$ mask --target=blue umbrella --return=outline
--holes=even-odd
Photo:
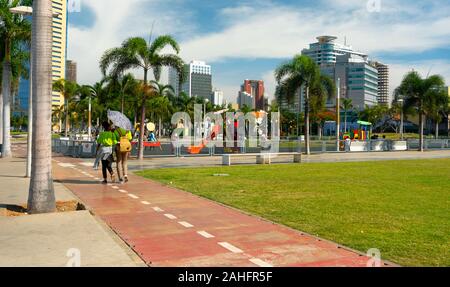
[[[123,114],[121,112],[108,110],[108,115],[107,113],[108,118],[113,124],[114,126],[130,131],[132,130],[132,124],[130,120]]]

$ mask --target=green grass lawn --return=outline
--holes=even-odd
[[[346,163],[315,163],[295,165],[247,166],[150,170],[139,173],[144,176],[263,217],[268,219],[336,242],[364,252],[371,248],[379,248],[383,258],[402,265],[415,266],[450,266],[450,159],[437,159],[435,160],[393,161]],[[227,173],[228,177],[214,177],[215,173]]]

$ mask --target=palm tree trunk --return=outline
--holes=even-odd
[[[162,120],[160,116],[159,118],[159,123],[158,128],[159,126],[158,130],[159,129],[158,133],[158,137],[161,138],[161,130]]]
[[[121,111],[123,115],[124,112],[124,96],[122,92],[121,103]]]
[[[0,94],[0,145],[4,144],[3,143],[3,138],[2,136],[3,132],[3,108],[2,110],[3,104],[3,89],[1,85]]]
[[[144,140],[145,124],[145,120],[146,106],[145,108],[146,102],[146,94],[144,90],[143,100],[142,101],[141,116],[141,120],[139,138],[139,145],[138,158],[139,160],[143,160],[144,156],[144,148],[143,144]],[[147,77],[148,71],[144,69],[144,89],[146,88],[147,84]]]
[[[344,133],[347,133],[347,110],[345,110],[344,117]]]
[[[310,155],[310,122],[309,103],[309,86],[306,86],[305,108],[305,142],[306,154],[309,155]]]
[[[2,126],[3,124],[2,137],[3,140],[2,145],[2,158],[8,158],[12,156],[11,150],[10,139],[10,105],[11,83],[11,64],[8,55],[3,64],[2,88],[3,90],[3,112],[2,117],[3,115]]]
[[[435,135],[436,141],[438,139],[439,135],[439,123],[440,122],[436,121]]]
[[[33,150],[32,171],[29,190],[28,207],[28,212],[32,214],[39,213],[55,212],[55,197],[52,176],[51,133],[52,79],[52,53],[51,49],[52,45],[52,1],[48,0],[41,0],[39,1],[33,1],[33,11],[32,24],[33,40],[32,51],[33,79],[39,79],[33,82],[33,135],[32,152]]]
[[[419,151],[423,152],[424,150],[424,117],[423,112],[420,112],[419,117]]]
[[[69,136],[68,135],[69,125],[69,115],[68,106],[68,102],[66,99],[65,106],[65,137]]]

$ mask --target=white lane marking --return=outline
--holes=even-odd
[[[128,196],[134,199],[138,199],[139,197],[135,195],[131,194],[128,194]]]
[[[141,201],[142,204],[146,205],[150,205],[150,203],[146,201]]]
[[[164,214],[164,216],[172,220],[177,219],[177,217],[171,214]]]
[[[112,186],[113,189],[118,189],[120,188],[116,186]]]
[[[127,193],[127,191],[125,190],[120,189],[119,192],[123,193]]]
[[[162,212],[165,211],[160,208],[158,207],[153,207],[153,210],[157,212]]]
[[[214,236],[205,231],[198,231],[197,233],[202,236],[206,238],[214,238]]]
[[[256,258],[251,258],[253,259],[249,259],[249,261],[260,267],[273,267],[272,265],[260,259]]]
[[[65,168],[70,167],[74,167],[74,165],[69,163],[59,163],[58,165],[62,167],[67,167]]]
[[[97,178],[94,179],[102,181],[102,179],[101,179],[97,177]]]
[[[244,252],[240,249],[226,242],[219,242],[218,244],[228,250],[234,253],[242,253]]]
[[[192,228],[193,226],[193,225],[187,222],[183,221],[177,223],[179,223],[179,224],[187,228]]]

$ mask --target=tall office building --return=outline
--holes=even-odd
[[[53,12],[59,14],[58,17],[53,17],[53,33],[52,37],[53,41],[52,48],[52,77],[53,81],[65,78],[66,68],[66,55],[67,21],[67,0],[52,0],[52,6]],[[21,78],[19,85],[17,111],[23,114],[28,114],[28,102],[30,89],[28,79]],[[64,104],[63,96],[59,93],[53,91],[52,96],[52,107],[58,107]],[[32,20],[32,16],[25,17],[31,22]]]
[[[303,49],[302,54],[308,56],[314,60],[318,65],[336,63],[337,57],[340,55],[351,54],[367,58],[367,55],[361,52],[354,51],[352,47],[345,44],[344,45],[334,42],[338,37],[330,36],[320,36],[316,38],[318,41],[314,43],[310,44],[309,49]]]
[[[240,91],[238,94],[237,103],[239,107],[240,108],[244,108],[242,107],[247,106],[252,109],[255,109],[255,102],[254,98],[251,94],[244,91]]]
[[[369,63],[378,70],[378,96],[377,100],[379,104],[383,105],[390,106],[391,102],[392,102],[392,98],[389,92],[389,66],[379,62],[375,61]]]
[[[184,92],[190,97],[197,97],[206,99],[210,99],[211,94],[212,90],[212,75],[211,66],[202,61],[196,61],[194,60],[184,66],[184,72],[186,79],[181,85],[181,91],[179,91],[179,77],[177,72],[174,68],[169,68],[169,83],[174,89],[177,96],[178,96],[180,92]]]
[[[243,85],[241,85],[241,90],[239,93],[239,97],[247,97],[246,93],[247,94],[250,95],[253,100],[253,102],[250,106],[254,109],[259,110],[265,110],[266,106],[266,102],[264,98],[265,89],[264,86],[264,82],[260,80],[248,80],[248,79],[244,81]]]
[[[378,68],[372,66],[368,60],[368,55],[362,52],[354,51],[352,47],[347,45],[342,45],[335,42],[337,38],[332,36],[321,36],[317,38],[318,42],[311,44],[309,48],[302,50],[302,54],[311,57],[320,67],[321,72],[336,81],[340,78],[340,98],[348,98],[352,99],[353,105],[357,110],[363,110],[366,106],[372,106],[378,104],[379,83]],[[335,108],[335,97],[331,97],[326,104],[327,108]],[[388,79],[383,79],[382,83],[388,85]],[[383,95],[388,92],[383,91]]]
[[[66,77],[65,75],[66,80],[74,82],[77,82],[77,63],[71,60],[67,60],[66,63]]]
[[[66,68],[66,58],[67,36],[67,0],[52,0],[52,6],[53,12],[59,14],[59,17],[53,17],[53,33],[52,37],[53,41],[52,48],[52,77],[53,81],[65,78]],[[57,92],[53,92],[52,96],[52,106],[58,107],[64,104],[64,98],[61,94]]]

